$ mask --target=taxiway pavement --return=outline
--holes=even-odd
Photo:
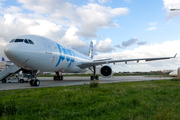
[[[64,86],[78,85],[89,84],[93,81],[90,80],[90,77],[78,77],[75,76],[71,77],[64,77],[64,80],[62,81],[53,81],[53,78],[51,77],[41,77],[37,78],[40,80],[40,86],[35,86],[31,87],[29,83],[19,83],[16,81],[11,81],[11,83],[1,83],[1,80],[0,83],[0,90],[6,90],[23,89],[29,89],[34,88],[47,87]],[[131,81],[144,81],[157,80],[168,79],[172,79],[169,77],[155,77],[139,76],[114,76],[116,77],[109,78],[105,78],[99,77],[99,83],[112,83],[116,82]]]

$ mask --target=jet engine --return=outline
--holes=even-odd
[[[102,77],[110,77],[114,74],[113,73],[111,66],[107,64],[103,65],[100,69],[100,73]]]

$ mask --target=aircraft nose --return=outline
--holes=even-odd
[[[12,51],[8,45],[6,45],[4,50],[4,54],[5,53],[7,57],[12,55]]]
[[[7,44],[5,47],[4,52],[7,57],[8,57],[12,62],[14,58],[15,59],[17,57],[18,53],[17,49],[14,47],[17,47],[12,45],[12,44]]]

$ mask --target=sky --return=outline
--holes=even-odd
[[[174,59],[149,62],[140,61],[137,65],[137,62],[119,63],[112,65],[113,71],[119,72],[128,71],[132,72],[139,71],[172,70],[176,70],[180,65],[180,10],[170,11],[170,9],[180,9],[180,0],[0,0],[0,56],[7,58],[4,53],[4,48],[6,44],[8,44],[11,39],[20,35],[31,34],[40,35],[51,39],[59,43],[70,47],[82,53],[87,55],[89,47],[90,41],[93,41],[94,45],[94,59],[110,58],[117,59],[130,59],[139,58],[162,57],[174,56],[177,52],[177,57]]]

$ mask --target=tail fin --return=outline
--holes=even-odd
[[[5,61],[4,57],[2,57],[2,61]]]
[[[90,44],[88,56],[92,59],[93,59],[93,42],[91,40]]]

